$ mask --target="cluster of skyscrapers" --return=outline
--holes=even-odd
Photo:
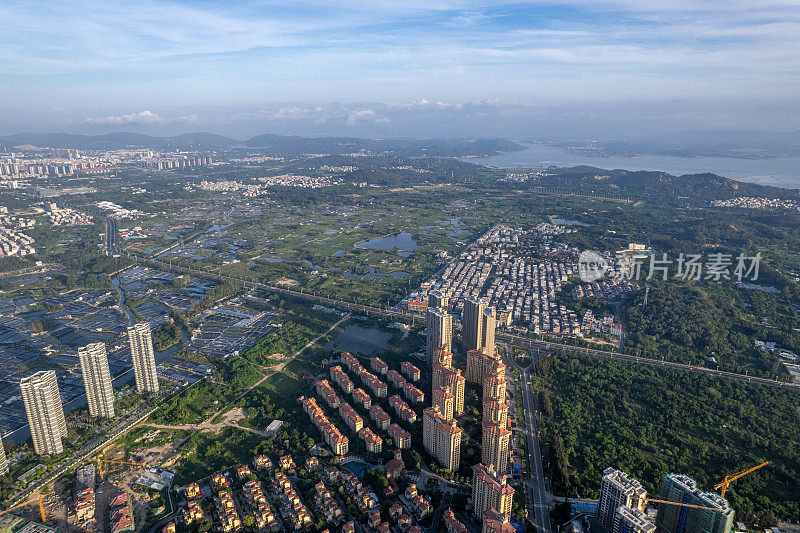
[[[464,301],[462,321],[462,347],[466,355],[466,378],[453,365],[453,316],[448,313],[451,306],[447,293],[432,289],[429,293],[427,324],[427,356],[432,369],[432,406],[423,411],[423,435],[425,449],[444,467],[454,471],[459,468],[462,431],[456,424],[455,418],[464,412],[464,392],[467,381],[483,386],[482,445],[481,463],[473,466],[473,507],[476,518],[484,523],[508,524],[514,490],[507,482],[511,433],[508,428],[508,405],[506,399],[505,367],[497,353],[495,343],[496,318],[494,309],[484,300],[467,297]]]
[[[35,452],[40,455],[57,455],[63,451],[62,438],[68,433],[55,370],[37,372],[21,379],[20,386]],[[78,353],[90,416],[97,418],[111,418],[115,417],[112,379],[109,368],[105,343],[92,343],[78,349]],[[128,328],[128,336],[137,388],[138,392],[158,392],[159,387],[151,333],[149,324],[143,323]],[[0,475],[8,471],[4,452],[0,452]]]
[[[656,512],[654,517],[646,512],[647,492],[640,483],[623,472],[612,468],[608,468],[604,471],[595,518],[596,523],[607,533],[711,533],[730,533],[733,524],[734,512],[725,498],[715,493],[701,491],[693,479],[681,474],[668,474],[663,479],[660,493],[656,498]]]

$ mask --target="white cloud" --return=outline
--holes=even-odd
[[[135,125],[140,126],[165,124],[168,121],[158,114],[148,110],[144,110],[137,113],[119,115],[115,115],[104,117],[91,117],[86,119],[86,123],[93,125]],[[180,117],[182,119],[193,118],[191,117]]]
[[[353,126],[364,122],[378,124],[385,124],[389,123],[389,119],[385,117],[378,117],[375,111],[370,109],[362,109],[364,110],[354,111],[349,114],[346,122],[347,126]]]

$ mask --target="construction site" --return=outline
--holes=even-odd
[[[49,531],[80,531],[88,533],[117,533],[150,530],[162,517],[172,515],[174,509],[169,492],[175,473],[161,466],[177,458],[174,443],[143,450],[127,457],[123,447],[111,446],[100,455],[87,460],[70,475],[63,476],[49,487],[32,493],[27,501],[0,512],[0,533],[45,533]],[[147,433],[143,437],[158,438],[159,429]]]

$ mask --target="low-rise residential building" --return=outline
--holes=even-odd
[[[217,473],[212,475],[211,481],[212,483],[212,488],[217,491],[230,488],[227,479],[222,473]]]
[[[453,509],[448,509],[443,512],[442,518],[444,522],[447,533],[468,533],[468,532],[464,524],[458,520],[452,510]]]
[[[344,520],[345,512],[337,502],[323,482],[318,482],[315,486],[314,497],[315,507],[318,515],[322,517],[327,524],[339,524]]]
[[[364,440],[368,451],[372,453],[381,453],[382,447],[383,439],[375,434],[371,429],[367,427],[363,427],[358,433],[360,437]]]
[[[403,361],[401,364],[401,373],[407,378],[413,382],[415,382],[421,379],[421,372],[419,368],[407,361]]]
[[[134,518],[130,504],[129,497],[127,492],[123,492],[114,497],[109,504],[109,529],[110,533],[119,533],[127,531],[134,531],[135,527]]]
[[[397,371],[392,369],[387,372],[387,379],[392,386],[396,388],[402,388],[408,381]]]
[[[388,433],[396,447],[401,449],[410,448],[411,446],[411,434],[395,423],[392,423],[388,428]]]
[[[195,482],[188,484],[185,488],[185,494],[188,499],[193,499],[197,498],[202,497],[202,492],[201,488],[199,484]]]
[[[236,468],[236,474],[238,478],[240,481],[252,475],[252,473],[250,469],[245,465],[241,465]]]
[[[410,423],[416,422],[416,414],[402,399],[399,395],[394,395],[389,398],[389,403],[396,412],[399,418],[405,422]]]
[[[320,467],[319,460],[315,456],[311,456],[306,459],[305,466],[307,471],[312,472],[317,471]]]
[[[352,372],[358,374],[358,369],[362,368],[356,357],[348,352],[341,352],[340,356],[342,363]]]
[[[375,404],[370,407],[369,410],[371,420],[374,422],[379,429],[384,431],[387,430],[390,425],[391,421],[390,416],[379,405]]]
[[[247,481],[243,486],[243,494],[253,516],[255,520],[255,527],[261,531],[276,531],[280,528],[280,524],[274,511],[268,502],[260,482],[255,480]]]
[[[376,397],[381,398],[385,398],[388,393],[388,386],[374,375],[366,371],[363,371],[358,375],[367,388],[369,388]]]
[[[354,387],[353,383],[341,367],[337,365],[330,368],[330,372],[331,378],[346,394],[350,394]]]
[[[77,493],[73,502],[73,517],[75,525],[86,531],[92,530],[95,526],[95,492],[92,487],[88,487]]]
[[[328,406],[334,409],[338,409],[340,403],[340,399],[328,381],[323,379],[316,382],[315,387],[317,394],[321,396],[324,399]]]
[[[388,370],[388,364],[381,359],[377,357],[372,357],[370,360],[370,366],[373,371],[381,375],[385,375]]]
[[[424,393],[417,387],[410,383],[406,383],[403,388],[403,392],[406,398],[413,404],[419,404],[424,403],[425,397]]]
[[[500,513],[495,510],[490,508],[485,510],[483,514],[483,518],[482,533],[515,533],[516,529],[510,521],[510,517],[509,513]]]
[[[349,449],[349,441],[334,424],[333,425],[313,398],[300,397],[299,400],[303,406],[304,410],[308,413],[311,418],[312,422],[323,435],[327,444],[328,444],[336,455],[344,455],[348,453]],[[339,406],[346,405],[352,409],[349,405],[344,402]]]
[[[363,389],[357,388],[352,391],[352,397],[356,404],[361,406],[366,409],[369,409],[372,404],[372,399]]]
[[[351,405],[345,402],[341,402],[339,409],[339,414],[349,428],[353,431],[357,432],[361,430],[364,424],[362,419]]]
[[[189,525],[196,523],[198,524],[205,521],[206,518],[199,500],[189,500],[186,506],[182,511],[184,522]]]
[[[253,460],[254,467],[258,470],[272,470],[273,465],[269,457],[265,455],[256,455]]]
[[[279,460],[279,465],[282,470],[292,470],[296,468],[296,466],[292,456],[287,454],[280,457]]]

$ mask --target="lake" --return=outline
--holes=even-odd
[[[348,325],[344,331],[337,336],[335,340],[329,342],[324,349],[346,351],[352,353],[359,353],[365,355],[372,355],[383,350],[386,344],[392,335],[373,328],[364,328],[357,325]]]
[[[397,234],[368,240],[356,243],[355,247],[361,249],[370,249],[393,250],[412,251],[420,247],[417,240],[414,239],[412,234],[407,232],[402,232]]]
[[[769,159],[745,159],[714,157],[685,158],[681,157],[646,155],[634,157],[590,157],[568,153],[557,147],[543,144],[527,143],[518,143],[528,148],[523,151],[505,153],[496,157],[464,159],[469,162],[508,169],[520,167],[539,168],[550,166],[567,167],[579,165],[587,165],[604,169],[615,169],[661,171],[676,175],[704,173],[713,173],[739,181],[790,188],[800,188],[800,157],[793,157]]]

